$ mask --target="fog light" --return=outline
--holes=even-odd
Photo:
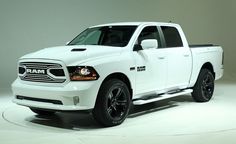
[[[73,97],[74,105],[80,104],[79,103],[79,97],[77,96],[75,97]]]

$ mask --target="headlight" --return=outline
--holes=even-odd
[[[93,67],[87,66],[69,66],[71,67],[67,67],[67,68],[69,72],[71,82],[72,81],[83,81],[96,80],[100,77],[99,76]]]

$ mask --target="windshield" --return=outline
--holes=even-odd
[[[137,26],[105,26],[103,27],[99,27],[89,28],[84,31],[71,41],[68,45],[101,45],[110,46],[123,47],[127,45]]]

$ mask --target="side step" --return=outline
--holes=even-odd
[[[136,105],[141,105],[157,101],[169,98],[178,96],[191,93],[193,90],[191,89],[185,89],[187,90],[183,90],[179,92],[169,94],[169,93],[164,94],[160,95],[156,95],[158,96],[150,99],[138,99],[133,101],[133,104]]]

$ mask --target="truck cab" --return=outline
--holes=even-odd
[[[135,43],[143,45],[148,39],[152,39],[157,41],[157,46],[152,47],[148,47],[143,50],[139,51],[134,50],[133,55],[135,59],[137,66],[146,68],[140,73],[138,72],[136,77],[137,83],[136,82],[137,89],[137,93],[143,93],[152,91],[156,91],[158,93],[162,93],[174,89],[182,89],[188,87],[191,74],[192,64],[191,52],[188,46],[188,44],[184,37],[184,33],[179,33],[180,27],[173,25],[166,25],[164,26],[152,24],[154,25],[145,25],[140,28],[140,32]]]

